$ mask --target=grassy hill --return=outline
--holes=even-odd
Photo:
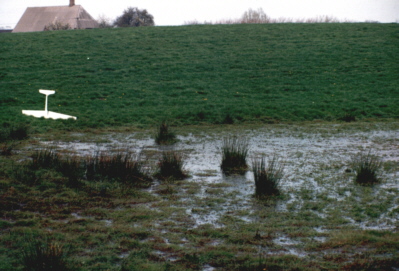
[[[0,35],[0,123],[27,122],[38,127],[51,123],[54,128],[75,128],[131,125],[138,126],[154,125],[164,119],[177,125],[208,123],[299,121],[320,119],[329,121],[344,118],[399,118],[399,26],[395,24],[363,24],[275,24],[253,25],[212,25],[84,30],[29,33],[9,33]],[[38,89],[52,89],[57,91],[49,100],[49,110],[77,116],[79,121],[45,121],[22,115],[21,109],[39,110],[44,108],[44,96],[38,93]]]

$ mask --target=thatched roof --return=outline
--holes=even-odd
[[[28,7],[12,32],[28,32],[43,31],[46,26],[52,23],[59,22],[63,24],[68,24],[73,29],[79,29],[98,28],[98,24],[91,16],[82,6],[78,5],[71,6],[61,6],[39,7]]]

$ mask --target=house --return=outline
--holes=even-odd
[[[98,28],[99,26],[97,22],[83,7],[79,5],[75,5],[75,0],[70,0],[69,6],[58,6],[36,7],[28,7],[19,21],[12,32],[30,32],[43,31],[45,27],[51,24],[60,23],[64,25],[68,24],[71,29],[85,29]]]

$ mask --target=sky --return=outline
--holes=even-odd
[[[145,9],[154,16],[155,24],[159,26],[172,25],[179,25],[195,20],[199,22],[209,21],[213,22],[230,19],[238,19],[250,8],[254,10],[261,8],[270,17],[274,19],[283,17],[297,19],[313,18],[324,15],[332,16],[342,21],[346,20],[358,22],[371,21],[378,21],[384,23],[394,22],[399,23],[399,0],[167,0],[89,0],[75,0],[75,5],[82,5],[91,16],[97,20],[100,16],[104,16],[112,20],[121,15],[127,7],[136,7],[140,9]],[[69,5],[69,0],[0,0],[0,28],[14,28],[27,7],[46,6],[56,6]]]

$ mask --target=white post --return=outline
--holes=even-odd
[[[55,91],[53,90],[39,90],[39,92],[46,95],[45,102],[45,115],[48,116],[48,96],[55,93]]]
[[[47,117],[48,115],[48,96],[46,93],[45,104],[45,113]]]

